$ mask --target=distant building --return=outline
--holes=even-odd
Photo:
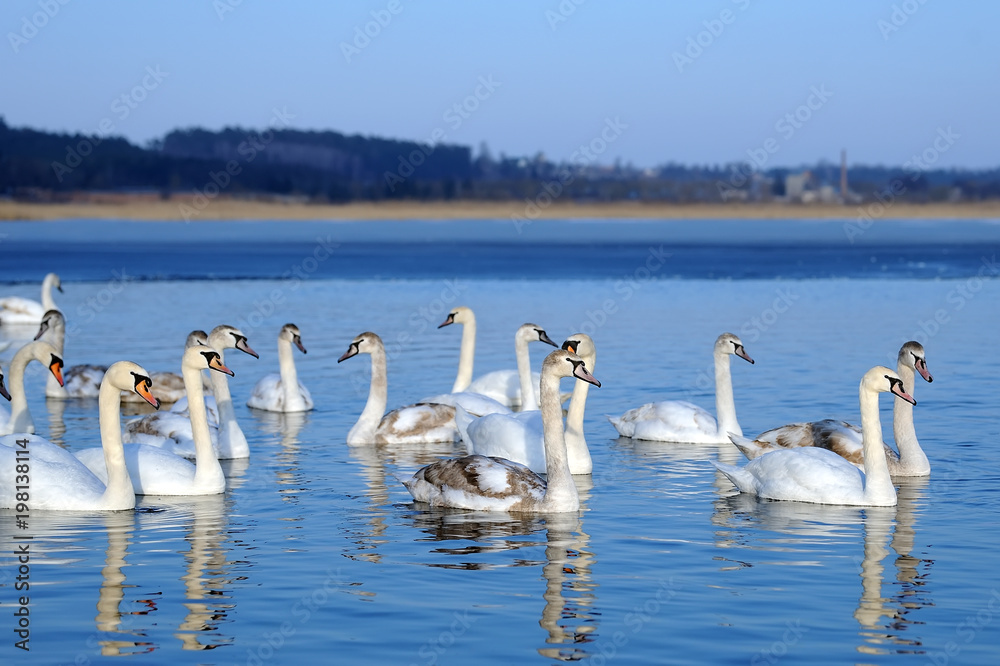
[[[811,172],[806,171],[796,174],[788,174],[785,178],[785,194],[787,199],[791,201],[800,201],[802,200],[811,179]]]

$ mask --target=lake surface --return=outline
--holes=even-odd
[[[880,223],[852,245],[839,223],[742,223],[701,227],[639,224],[543,225],[512,238],[507,227],[437,223],[399,225],[388,240],[358,225],[259,223],[212,225],[0,223],[3,292],[37,298],[37,282],[51,269],[63,277],[64,293],[55,295],[70,324],[65,353],[67,365],[134,360],[150,370],[176,370],[186,333],[228,322],[240,326],[262,358],[228,353],[237,416],[252,448],[251,459],[226,463],[230,487],[223,496],[195,498],[141,497],[136,512],[105,514],[31,513],[30,654],[15,648],[17,563],[13,512],[0,511],[0,658],[9,663],[99,663],[127,654],[137,663],[509,664],[585,660],[589,663],[736,663],[992,664],[1000,650],[1000,421],[997,340],[1000,323],[1000,226],[938,223]],[[583,507],[575,514],[527,516],[432,510],[414,504],[397,477],[439,457],[463,453],[458,445],[347,448],[345,438],[368,396],[368,357],[336,362],[356,334],[372,329],[389,348],[389,406],[396,407],[451,389],[461,331],[437,326],[458,303],[474,308],[479,323],[475,374],[514,366],[512,336],[519,324],[534,321],[558,342],[581,330],[593,336],[598,354],[585,422],[595,473],[577,479]],[[833,418],[859,421],[857,382],[873,364],[895,365],[896,351],[909,338],[923,342],[935,382],[914,387],[916,431],[933,467],[930,478],[897,480],[898,507],[864,509],[754,500],[738,494],[710,461],[739,462],[733,447],[653,443],[619,439],[605,417],[653,400],[683,398],[715,411],[710,350],[722,331],[738,333],[756,364],[732,361],[738,419],[747,435],[793,421]],[[299,376],[317,401],[314,412],[282,416],[254,412],[243,404],[257,378],[276,370],[275,335],[289,320],[299,326],[308,355],[295,353]],[[96,401],[45,401],[43,370],[35,363],[28,372],[29,404],[40,434],[75,450],[99,444]],[[881,396],[884,433],[891,438],[891,402]],[[546,348],[530,347],[536,370]],[[15,346],[0,352],[5,369]]]

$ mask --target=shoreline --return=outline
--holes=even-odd
[[[273,220],[357,220],[458,220],[511,219],[514,215],[526,219],[630,219],[689,220],[864,219],[865,214],[875,220],[906,219],[948,220],[1000,219],[1000,201],[919,204],[897,203],[886,208],[875,202],[863,205],[748,203],[718,204],[678,204],[625,202],[578,204],[557,202],[545,208],[532,210],[529,217],[524,201],[496,202],[463,201],[445,202],[360,202],[344,204],[317,204],[236,199],[230,198],[211,201],[200,211],[195,209],[189,197],[139,199],[117,195],[94,196],[92,200],[63,203],[32,203],[0,199],[0,221],[107,220],[168,221]]]

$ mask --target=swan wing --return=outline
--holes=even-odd
[[[477,455],[471,455],[437,462],[420,469],[411,477],[402,481],[416,501],[423,502],[436,507],[451,507],[482,511],[516,511],[527,505],[538,503],[545,497],[545,481],[524,466],[504,459]]]
[[[11,325],[21,325],[40,324],[46,311],[40,302],[18,296],[11,296],[0,299],[0,324]]]
[[[619,418],[608,417],[621,436],[645,440],[675,442],[711,443],[720,441],[715,418],[705,410],[698,406],[686,401],[665,401],[654,403],[649,403],[628,411]]]
[[[98,501],[105,492],[105,484],[68,451],[38,436],[19,434],[0,437],[0,508],[13,508],[17,505],[16,485],[24,485],[17,481],[17,452],[25,450],[17,445],[17,441],[26,439],[30,462],[30,508],[45,510],[81,510]]]
[[[498,457],[525,465],[534,472],[540,474],[546,473],[545,464],[544,441],[541,414],[538,410],[513,414],[492,414],[476,419],[469,424],[466,430],[468,436],[467,443],[470,453],[493,457]]]
[[[458,435],[455,420],[455,408],[448,405],[438,404],[416,404],[399,408],[388,413],[382,418],[375,432],[375,439],[377,443],[397,444],[411,442],[443,442],[454,441]]]
[[[69,368],[64,372],[64,385],[68,396],[76,398],[98,398],[101,383],[107,370],[107,366],[91,365],[77,365]],[[133,390],[132,395],[139,396]]]

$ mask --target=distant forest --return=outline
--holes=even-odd
[[[484,144],[474,154],[471,146],[432,144],[342,134],[332,131],[224,129],[218,132],[195,128],[174,131],[144,147],[115,136],[57,134],[8,126],[0,117],[0,195],[25,200],[59,200],[79,191],[124,192],[153,192],[165,197],[176,195],[293,197],[314,202],[375,201],[397,199],[426,200],[525,200],[544,206],[556,200],[581,202],[626,200],[687,203],[733,200],[773,200],[785,197],[786,175],[808,171],[807,188],[839,192],[840,165],[825,161],[795,169],[779,168],[760,170],[746,162],[708,166],[666,165],[650,168],[583,161],[555,163],[540,154],[528,157],[493,156]],[[852,201],[874,201],[890,189],[896,198],[913,202],[1000,199],[1000,169],[970,170],[868,166],[854,166],[847,169]]]

